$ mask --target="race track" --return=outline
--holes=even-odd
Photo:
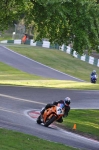
[[[0,86],[0,127],[18,131],[37,136],[44,139],[52,141],[61,143],[81,149],[90,150],[99,150],[99,141],[97,141],[83,137],[73,133],[65,131],[53,125],[51,127],[47,128],[43,126],[36,123],[35,116],[34,119],[31,113],[34,111],[39,113],[40,109],[48,103],[54,101],[61,99],[62,99],[67,96],[70,96],[72,100],[71,107],[71,109],[99,109],[99,91],[83,91],[59,89],[46,89],[42,88],[22,87],[2,86]],[[9,60],[8,57],[11,53],[9,55],[9,50],[5,52],[5,48],[0,47],[0,60],[3,62],[10,60],[9,66],[13,64],[13,58],[11,62],[11,56]],[[17,57],[18,63],[18,65],[16,61],[17,66],[19,66],[19,67],[24,65],[20,60],[21,55],[18,59]],[[12,51],[13,55],[15,54]],[[71,78],[74,80],[74,78],[70,77]],[[3,56],[1,59],[1,55]],[[27,59],[26,57],[23,58]],[[61,75],[62,74],[58,75],[61,76]]]

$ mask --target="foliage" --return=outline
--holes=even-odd
[[[13,24],[13,22],[17,17],[17,21],[19,17],[20,19],[20,15],[24,6],[24,5],[23,1],[17,0],[2,0],[4,1],[0,1],[0,30],[2,31],[6,29]]]
[[[8,26],[11,22],[11,21],[15,20],[16,14],[18,19],[23,17],[26,23],[26,25],[32,23],[34,32],[35,31],[37,31],[37,35],[36,40],[40,40],[43,38],[47,38],[52,42],[56,43],[63,44],[63,43],[67,45],[71,43],[73,45],[73,49],[75,49],[78,53],[83,54],[85,49],[87,49],[89,53],[94,49],[95,50],[99,52],[98,46],[99,44],[99,5],[97,0],[92,1],[92,0],[63,0],[12,0],[5,0],[0,2],[0,17],[1,15],[0,22],[0,29],[3,29]]]

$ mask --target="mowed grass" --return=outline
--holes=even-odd
[[[69,54],[67,54],[64,52],[57,50],[53,49],[55,50],[40,47],[26,46],[20,46],[20,44],[18,48],[18,46],[9,46],[9,48],[19,53],[28,57],[44,64],[51,67],[68,74],[80,79],[90,82],[90,75],[93,69],[94,69],[98,72],[96,73],[99,74],[99,67],[97,67],[93,65],[91,65],[86,62],[80,60],[76,58],[75,58]],[[99,82],[99,81],[97,82],[98,84]]]
[[[51,142],[44,140],[41,139],[33,136],[17,132],[4,129],[0,129],[0,150],[61,150],[59,149],[64,150],[78,150],[75,148],[69,147],[62,144],[58,144],[58,143]]]
[[[10,84],[11,80],[13,85],[14,81],[19,81],[20,83],[21,79],[23,82],[23,80],[27,81],[27,80],[31,82],[31,80],[43,80],[47,79],[36,75],[29,74],[19,70],[8,65],[1,62],[0,63],[0,83],[3,82],[1,83],[6,83],[8,81]]]
[[[37,87],[54,88],[59,88],[76,89],[97,89],[95,90],[99,89],[99,85],[98,84],[94,84],[82,82],[69,81],[63,80],[57,80],[45,78],[39,76],[26,73],[12,67],[5,64],[1,62],[0,63],[0,84],[6,85],[27,86]]]
[[[38,87],[55,88],[59,88],[78,89],[90,89],[95,90],[99,89],[99,80],[97,80],[97,84],[91,84],[90,81],[90,74],[93,69],[96,69],[98,75],[99,73],[99,68],[95,66],[89,64],[71,56],[72,55],[67,54],[64,52],[57,50],[48,49],[39,47],[34,47],[22,45],[16,45],[14,46],[12,45],[8,47],[11,49],[12,49],[17,52],[30,58],[49,66],[58,70],[76,77],[86,81],[88,82],[78,82],[62,80],[58,80],[45,78],[38,76],[34,75],[30,75],[26,73],[13,68],[6,65],[2,63],[0,63],[1,68],[0,75],[0,84],[10,84],[15,85],[34,86]],[[3,69],[3,68],[5,68],[4,72]],[[2,73],[3,70],[3,75]]]
[[[62,124],[63,127],[68,130],[74,132],[85,136],[91,138],[99,140],[99,109],[97,110],[81,110],[77,109],[75,110],[71,110],[68,117],[64,119],[64,122]],[[76,128],[75,130],[73,129],[74,125],[75,124],[76,124]]]

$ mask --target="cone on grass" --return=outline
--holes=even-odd
[[[76,130],[76,124],[74,124],[73,129],[74,130]]]

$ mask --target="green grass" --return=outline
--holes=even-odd
[[[47,79],[36,75],[32,75],[21,71],[17,69],[5,64],[1,62],[0,63],[0,81],[4,83],[6,83],[8,81],[12,81],[14,84],[14,81],[18,81],[23,80],[21,81],[26,80],[31,80],[29,81],[34,80],[39,80],[43,79],[41,80]]]
[[[79,82],[59,80],[55,80],[41,77],[40,76],[32,75],[29,74],[18,70],[12,67],[0,62],[0,84],[7,85],[5,84],[10,85],[31,86],[37,87],[54,88],[60,88],[77,89],[84,89],[84,90],[86,89],[91,90],[91,89],[95,90],[99,89],[99,84],[94,84],[82,82],[81,83]]]
[[[67,54],[64,52],[58,50],[54,50],[45,48],[29,46],[24,46],[24,47],[19,45],[19,47],[17,46],[9,46],[9,48],[14,50],[15,51],[28,57],[42,63],[58,70],[71,75],[73,76],[89,82],[90,80],[90,74],[94,68],[97,72],[98,75],[99,73],[99,67],[97,67],[93,65],[91,65],[86,62],[80,60],[71,56],[72,55]],[[99,82],[99,81],[97,82],[98,84]]]
[[[68,117],[64,119],[64,122],[63,123],[64,127],[71,131],[73,131],[73,132],[81,134],[86,136],[89,137],[99,140],[99,109],[97,110],[71,110]],[[75,123],[76,125],[76,130],[73,130],[73,127]]]
[[[89,81],[87,82],[78,82],[70,81],[56,80],[45,78],[38,76],[34,75],[30,75],[26,73],[13,68],[6,65],[2,63],[0,63],[0,84],[10,84],[15,85],[34,86],[38,87],[55,88],[61,88],[76,89],[80,89],[99,90],[99,81],[98,79],[97,84],[92,84],[89,82],[90,78],[90,74],[93,69],[95,69],[97,70],[97,74],[99,74],[99,68],[95,66],[91,65],[86,62],[80,61],[79,59],[75,58],[72,57],[72,56],[60,51],[56,50],[46,49],[47,48],[32,47],[25,45],[14,45],[16,46],[10,45],[9,48],[30,58],[40,62],[51,67],[76,77],[86,81]],[[2,69],[6,68],[5,69],[5,70]],[[2,73],[3,71],[3,75]]]
[[[61,150],[59,149],[64,150],[78,150],[76,149],[71,147],[65,146],[65,145],[52,142],[51,142],[44,140],[41,139],[33,136],[17,132],[3,129],[0,129],[0,150],[56,150],[54,149]]]
[[[12,40],[13,38],[12,39],[12,34],[10,33],[6,34],[2,34],[0,37],[0,41],[7,40]]]

